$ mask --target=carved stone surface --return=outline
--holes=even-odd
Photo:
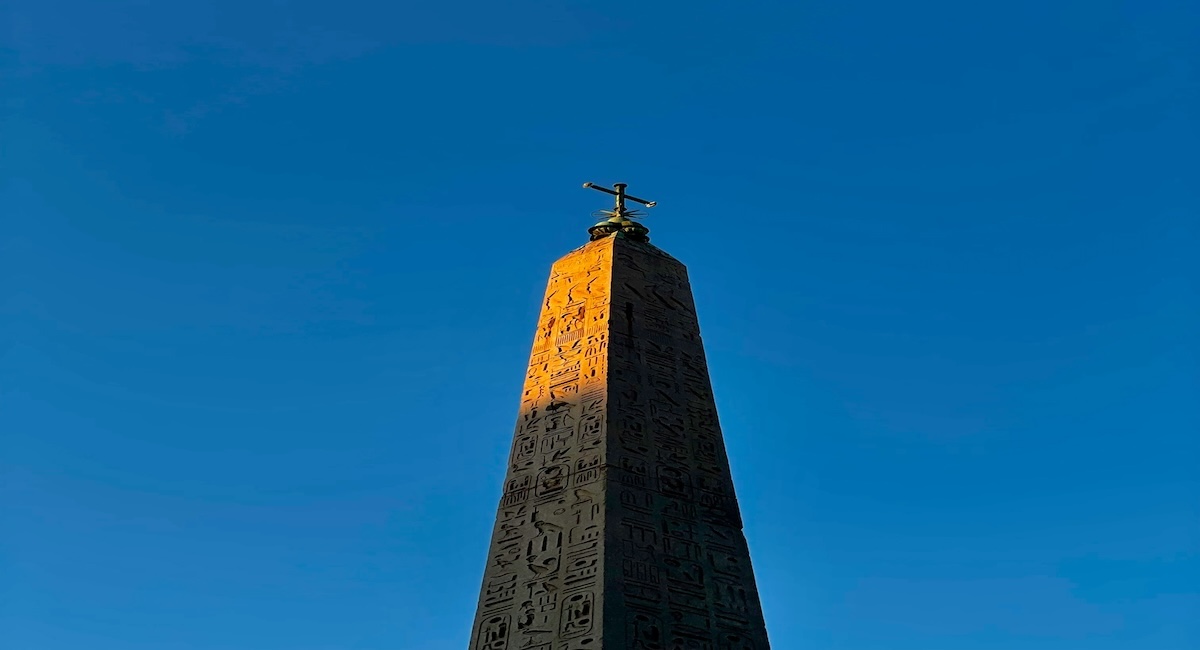
[[[654,246],[615,235],[591,242],[565,256],[553,265],[534,342],[511,452],[469,650],[769,650],[768,642],[717,415],[685,266]]]

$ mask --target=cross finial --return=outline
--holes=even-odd
[[[600,210],[596,216],[602,215],[610,218],[593,226],[589,231],[592,241],[603,238],[615,233],[620,233],[637,241],[648,242],[648,228],[631,220],[640,217],[636,210],[627,210],[625,201],[632,201],[651,209],[657,203],[629,195],[625,191],[627,183],[615,183],[612,190],[590,182],[582,184],[584,188],[589,188],[609,194],[615,197],[615,205],[613,210]]]
[[[589,188],[609,194],[615,197],[615,206],[614,211],[618,214],[615,216],[625,216],[628,212],[625,207],[625,201],[630,200],[650,208],[655,206],[656,202],[643,199],[626,194],[625,190],[627,183],[615,183],[612,190],[591,182],[587,182],[583,184],[583,188]]]

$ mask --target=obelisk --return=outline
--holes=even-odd
[[[585,184],[616,197],[616,207],[589,230],[591,240],[553,264],[536,331],[505,480],[470,643],[470,650],[769,650],[767,636],[710,383],[690,285],[684,265],[648,242],[647,230],[625,205],[627,199],[651,207],[654,203],[626,195],[624,183],[611,189]]]

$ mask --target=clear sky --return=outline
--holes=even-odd
[[[776,650],[1193,650],[1200,646],[1200,449],[1197,250],[1197,5],[1182,0],[946,2],[511,2],[7,0],[0,9],[0,371],[0,647],[21,650],[465,650],[540,299],[551,262],[585,241],[591,211],[608,203],[580,183],[629,181],[631,192],[660,201],[648,222],[654,242],[688,264],[770,634]]]

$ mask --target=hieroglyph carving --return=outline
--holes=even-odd
[[[617,236],[593,241],[555,262],[542,305],[470,645],[471,650],[769,650],[766,634],[710,384],[690,286],[684,266],[656,247]]]

